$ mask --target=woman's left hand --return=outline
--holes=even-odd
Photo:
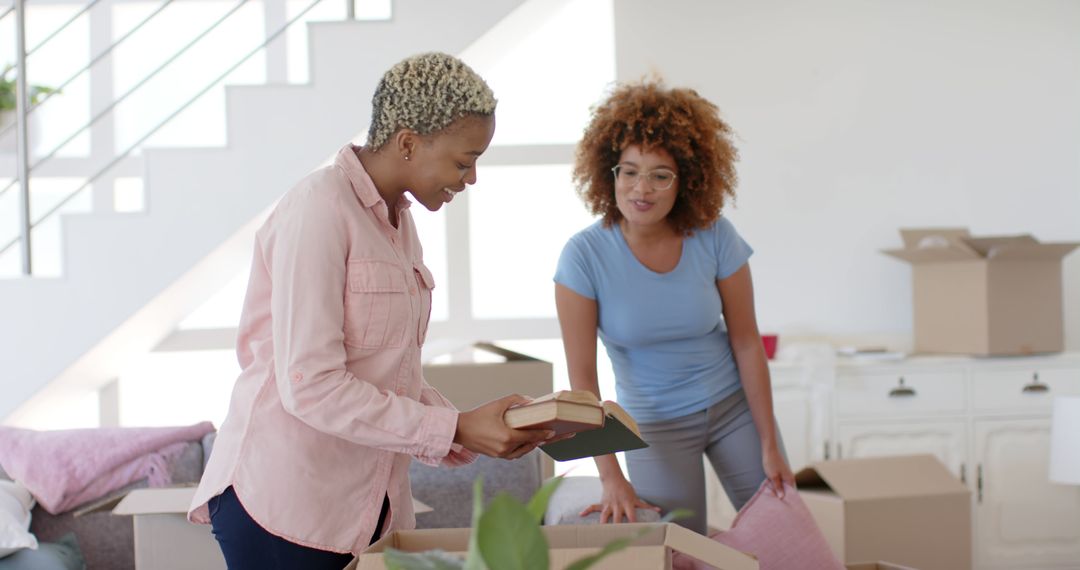
[[[784,483],[795,486],[794,476],[790,468],[779,449],[776,445],[766,447],[763,451],[763,469],[774,491],[779,498],[783,498],[784,494]]]

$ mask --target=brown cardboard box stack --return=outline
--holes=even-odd
[[[1063,301],[1061,260],[1080,244],[1074,243],[1040,243],[1031,235],[972,237],[965,228],[900,229],[904,247],[883,252],[912,264],[915,351],[925,353],[950,353],[980,355],[1017,355],[1063,351],[1064,346]]]
[[[923,570],[964,570],[972,567],[972,533],[970,492],[933,455],[915,455],[817,462],[796,474],[796,482],[801,496],[838,558],[845,563],[880,561],[906,565]]]

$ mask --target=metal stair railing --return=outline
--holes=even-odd
[[[150,21],[174,1],[172,0],[165,0],[162,4],[123,35],[91,59],[91,61],[57,86],[54,91],[47,93],[36,103],[31,104],[27,112],[28,114],[32,112],[54,95],[60,92],[84,73],[88,71],[102,59],[110,54],[116,48]],[[0,130],[0,138],[16,125],[12,124]],[[0,190],[0,198],[12,187],[14,186],[14,182]],[[31,55],[37,48],[28,51],[27,56]],[[59,30],[48,36],[51,40]],[[41,47],[46,42],[43,42],[36,47]],[[0,15],[1,20],[4,15]]]
[[[64,147],[96,123],[105,116],[111,113],[114,108],[132,95],[195,45],[223,23],[249,1],[247,0],[239,0],[234,6],[161,64],[141,79],[132,87],[114,100],[45,155],[31,166],[31,170],[51,159]],[[0,197],[17,182],[12,181],[9,185],[0,190]]]
[[[26,52],[26,57],[31,56],[50,41],[57,36],[100,1],[101,0],[91,0],[67,20],[52,32],[35,46]],[[6,11],[4,14],[0,15],[0,20],[6,15]],[[2,75],[6,78],[6,72]],[[13,6],[9,11],[14,10]]]
[[[314,0],[302,10],[265,38],[262,42],[239,59],[137,140],[87,179],[83,184],[35,220],[29,220],[29,198],[28,185],[23,183],[23,207],[26,211],[22,234],[0,247],[0,256],[19,243],[24,242],[24,274],[31,275],[29,262],[30,250],[28,246],[31,230],[55,214],[68,203],[137,149],[143,143],[226,78],[237,69],[279,37],[324,0]],[[236,5],[150,73],[47,154],[0,191],[0,197],[20,181],[27,179],[30,170],[53,158],[58,151],[107,114],[114,110],[116,106],[196,44],[245,4],[248,0],[240,0]],[[99,54],[89,63],[60,85],[60,90],[90,68],[164,9],[174,0],[165,0],[161,6]],[[47,94],[38,104],[19,114],[15,126],[24,123],[29,112],[44,103],[51,94]],[[348,17],[352,18],[355,14],[353,0],[347,0]],[[14,10],[21,17],[18,4],[0,15],[0,19]],[[46,40],[54,38],[59,31],[51,34]],[[0,137],[11,127],[0,131]],[[60,26],[66,27],[70,21]],[[33,50],[42,46],[43,42]]]

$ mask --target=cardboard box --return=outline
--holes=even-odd
[[[553,368],[551,363],[488,343],[450,345],[448,354],[436,356],[426,353],[423,374],[428,383],[438,390],[460,410],[468,410],[493,400],[515,393],[532,397],[539,397],[553,392]],[[546,454],[543,458],[543,477],[548,478],[554,476],[554,462]],[[440,347],[431,347],[431,353],[440,353]]]
[[[972,237],[965,228],[900,229],[904,245],[903,249],[885,250],[886,254],[911,263],[913,268],[914,348],[916,352],[985,355],[1019,355],[1062,351],[1064,347],[1063,302],[1061,260],[1080,244],[1074,243],[1040,243],[1031,235]]]
[[[916,455],[818,462],[795,474],[800,495],[838,558],[845,563],[881,560],[925,570],[964,570],[972,567],[972,532],[970,491],[933,456]]]
[[[653,531],[634,542],[631,546],[610,556],[591,568],[595,570],[671,570],[672,551],[684,552],[721,570],[753,570],[759,567],[755,558],[673,524],[638,523],[612,525],[561,525],[541,527],[551,550],[551,570],[562,570],[578,559],[599,552],[602,547],[611,541],[629,536],[645,527],[652,527]],[[467,549],[471,529],[431,529],[394,532],[382,538],[347,566],[346,570],[385,570],[382,552],[388,547],[414,552],[438,548],[463,556]]]
[[[459,409],[468,410],[498,398],[516,393],[532,397],[539,397],[553,392],[553,368],[551,363],[487,343],[476,343],[437,357],[424,356],[423,374],[428,383],[437,389]]]
[[[212,535],[210,525],[196,525],[187,521],[186,514],[195,492],[195,487],[144,489],[133,490],[121,499],[112,512],[118,515],[129,515],[133,516],[135,549],[135,565],[137,570],[187,570],[195,568],[202,570],[226,570],[226,565],[221,550]]]

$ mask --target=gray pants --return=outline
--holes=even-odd
[[[706,533],[706,503],[703,456],[707,456],[733,506],[738,510],[751,498],[765,478],[762,462],[761,442],[744,393],[741,389],[733,395],[705,410],[668,421],[639,425],[643,438],[651,447],[625,452],[630,481],[641,499],[659,507],[666,513],[677,508],[693,510],[694,515],[674,522],[702,534]]]

